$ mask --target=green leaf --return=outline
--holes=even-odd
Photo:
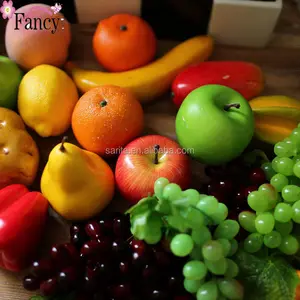
[[[299,279],[296,273],[296,270],[281,257],[277,256],[273,256],[265,257],[267,256],[258,257],[240,250],[235,256],[235,262],[239,265],[240,271],[239,278],[243,284],[245,289],[245,300],[294,300],[296,288],[299,283]]]
[[[181,232],[186,232],[189,228],[189,227],[185,220],[182,216],[178,215],[171,215],[169,216],[165,216],[164,219],[167,224],[174,229],[175,229]]]
[[[148,210],[144,212],[139,214],[133,215],[131,218],[131,232],[135,238],[139,239],[140,240],[144,240],[145,236],[147,233],[147,225],[148,219],[150,216],[152,211]]]
[[[142,199],[139,202],[133,206],[130,207],[125,213],[125,214],[129,214],[132,216],[136,214],[140,214],[144,213],[149,210],[151,211],[154,210],[155,207],[158,201],[159,200],[155,197],[147,197]]]
[[[168,200],[161,198],[163,199],[158,199],[158,203],[156,205],[154,209],[158,212],[166,215],[170,214],[171,210],[171,206]]]

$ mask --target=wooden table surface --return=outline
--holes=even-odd
[[[266,83],[264,94],[282,94],[300,99],[300,14],[295,5],[288,0],[284,4],[284,9],[277,27],[272,41],[266,49],[251,49],[221,46],[217,45],[211,60],[246,60],[260,65],[265,73]],[[176,111],[169,97],[170,96],[166,96],[145,107],[146,121],[145,133],[156,133],[175,138],[174,123]],[[73,40],[70,51],[70,59],[75,61],[88,68],[97,68],[98,64],[94,59],[91,46],[92,36],[96,26],[90,25],[73,25]],[[22,274],[14,274],[4,271],[0,271],[0,300],[28,300],[31,294],[23,289],[21,283]],[[50,245],[54,242],[66,240],[68,236],[68,227],[63,223],[54,218],[50,218],[44,238],[39,250],[44,251],[48,250]],[[50,151],[56,144],[60,142],[61,137],[43,139],[32,133],[40,149],[41,157],[40,172],[43,170]],[[0,54],[5,55],[4,36],[4,22],[0,20]],[[168,41],[163,41],[159,43],[159,53],[163,53],[174,46],[176,43]],[[194,172],[194,182],[197,183],[202,174],[202,169],[200,164],[193,164]],[[122,208],[126,204],[117,197],[112,203],[111,208]],[[39,176],[38,176],[33,188],[39,190]],[[72,141],[76,143],[71,132],[67,132]]]

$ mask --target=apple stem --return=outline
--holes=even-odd
[[[238,103],[233,103],[231,104],[227,104],[224,106],[224,110],[227,111],[231,108],[234,107],[234,108],[238,108],[239,109],[240,108],[240,104]]]
[[[62,140],[61,145],[59,149],[60,151],[64,152],[65,150],[64,144],[68,139],[67,135],[66,137],[65,135]]]
[[[160,147],[159,145],[155,145],[154,147],[155,155],[154,160],[154,164],[158,164],[159,163],[158,159],[158,155]]]

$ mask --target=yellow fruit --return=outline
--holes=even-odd
[[[254,113],[255,119],[255,136],[259,139],[270,144],[274,144],[288,137],[294,128],[296,128],[300,120],[300,101],[296,99],[281,95],[274,95],[270,96],[261,96],[248,101]]]
[[[27,126],[35,130],[41,137],[57,136],[62,134],[70,127],[72,114],[74,108],[79,98],[77,90],[75,85],[71,78],[63,71],[54,66],[46,65],[41,65],[29,71],[23,78],[19,87],[18,102],[18,108],[20,114]]]
[[[180,44],[171,50],[161,58],[145,66],[133,70],[122,72],[112,73],[80,69],[70,62],[65,65],[66,70],[70,73],[77,86],[82,93],[84,93],[95,87],[103,85],[114,85],[122,87],[129,88],[141,102],[148,102],[152,100],[166,92],[179,72],[180,72],[188,66],[195,63],[207,60],[213,52],[213,41],[211,37],[207,36],[197,36],[186,41]]]
[[[291,134],[292,130],[296,128],[298,124],[298,122],[284,118],[277,117],[271,116],[259,116],[255,115],[255,137],[262,141],[267,143],[274,144],[283,140]]]

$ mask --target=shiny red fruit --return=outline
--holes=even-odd
[[[88,223],[87,223],[85,227],[85,231],[88,236],[92,239],[96,239],[95,240],[101,236],[103,234],[99,223],[96,222],[98,221],[92,221]]]
[[[51,296],[55,295],[58,291],[58,284],[56,278],[51,278],[47,280],[42,282],[40,286],[40,291],[43,296]]]
[[[245,198],[247,198],[250,193],[254,191],[257,191],[258,190],[258,186],[257,185],[253,185],[253,186],[246,187],[244,191]]]
[[[252,184],[259,185],[266,183],[266,179],[267,181],[264,171],[260,168],[254,168],[250,173],[249,178]]]

